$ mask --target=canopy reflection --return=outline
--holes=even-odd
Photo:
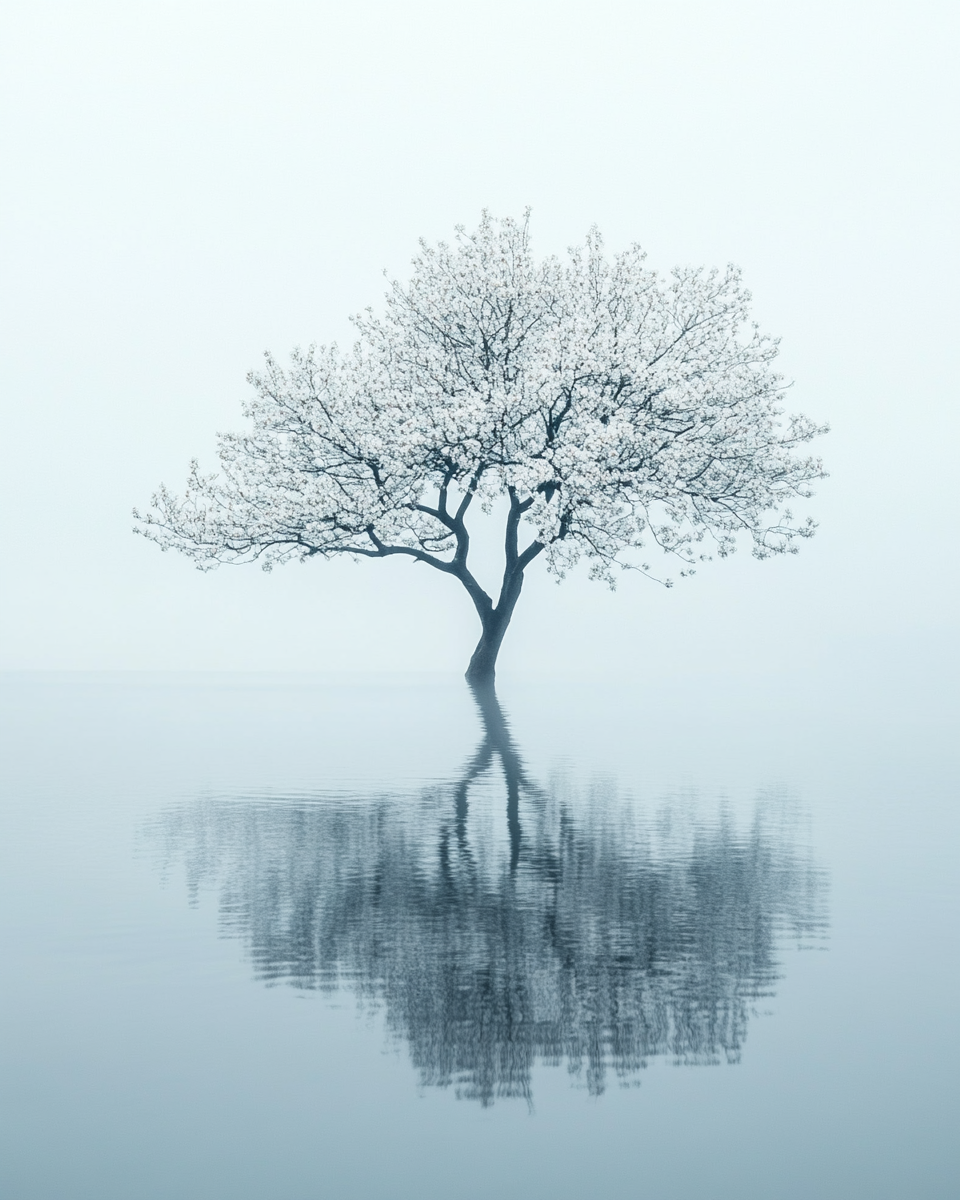
[[[484,736],[457,781],[410,796],[302,795],[289,799],[209,798],[168,811],[159,825],[168,863],[183,862],[193,899],[206,887],[218,888],[223,933],[243,939],[259,980],[307,989],[350,989],[365,1002],[382,1005],[389,1028],[406,1043],[424,1085],[455,1086],[459,1094],[488,1104],[498,1097],[530,1097],[534,1063],[565,1065],[594,1094],[602,1093],[611,1072],[627,1083],[657,1055],[688,1065],[739,1061],[755,1001],[771,994],[779,976],[778,941],[818,937],[825,929],[825,877],[801,843],[795,810],[776,796],[758,800],[746,829],[719,811],[708,817],[690,800],[663,805],[653,814],[618,798],[614,784],[594,784],[587,795],[577,795],[561,777],[543,788],[530,779],[493,689],[475,692]],[[489,790],[498,766],[506,787],[506,822],[478,828],[475,810],[483,787]]]

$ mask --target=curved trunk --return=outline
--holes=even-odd
[[[498,653],[507,627],[507,621],[498,622],[493,619],[488,623],[484,623],[483,632],[471,658],[465,676],[468,682],[477,685],[492,683],[495,678],[495,670]]]
[[[495,678],[496,663],[500,648],[522,588],[523,574],[520,570],[502,591],[498,606],[481,615],[482,631],[480,639],[471,658],[465,677],[472,686],[492,684]]]

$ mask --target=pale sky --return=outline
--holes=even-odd
[[[818,446],[832,475],[808,507],[822,527],[796,558],[756,564],[746,552],[666,591],[636,576],[614,594],[578,576],[558,587],[533,568],[501,657],[501,671],[702,669],[782,671],[824,661],[957,657],[958,397],[958,5],[943,3],[445,3],[50,3],[7,0],[0,21],[0,260],[2,264],[0,488],[0,669],[464,669],[478,631],[470,603],[454,583],[408,563],[312,563],[279,569],[225,568],[208,576],[132,534],[131,507],[145,507],[160,480],[180,488],[191,456],[213,469],[215,430],[240,426],[246,374],[268,347],[282,359],[294,344],[350,339],[347,314],[381,300],[384,269],[403,277],[420,236],[444,238],[487,208],[512,216],[532,205],[535,249],[560,253],[596,222],[612,250],[639,240],[654,266],[739,263],[763,328],[782,336],[781,367],[794,382],[790,405],[834,427]]]

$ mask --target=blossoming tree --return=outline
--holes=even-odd
[[[748,320],[748,294],[737,270],[676,269],[667,279],[648,269],[638,246],[608,260],[596,231],[564,260],[533,258],[527,224],[485,216],[473,234],[460,229],[454,246],[423,244],[408,285],[393,283],[382,317],[369,310],[355,319],[360,338],[347,354],[332,346],[295,351],[286,370],[267,355],[265,371],[249,375],[255,393],[245,406],[249,430],[219,436],[220,473],[203,475],[194,461],[182,499],[162,485],[136,531],[192,557],[202,570],[226,562],[260,561],[265,569],[289,559],[346,555],[369,558],[408,557],[460,582],[478,611],[482,633],[466,674],[471,683],[492,682],[498,653],[530,566],[540,557],[557,577],[585,557],[594,576],[613,584],[618,568],[650,569],[640,553],[649,542],[681,560],[683,574],[709,553],[730,554],[743,533],[759,558],[794,550],[815,524],[794,522],[788,505],[822,475],[820,461],[796,451],[823,430],[804,417],[782,415],[782,379],[771,367],[778,345]],[[498,596],[489,595],[471,571],[468,520],[475,506],[488,513],[500,498],[505,515],[503,573]]]

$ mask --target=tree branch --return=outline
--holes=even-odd
[[[346,552],[357,553],[367,557],[386,557],[400,555],[411,557],[459,580],[472,600],[482,621],[486,620],[493,607],[492,600],[466,566],[465,561],[459,561],[456,556],[452,562],[447,562],[425,551],[413,547],[389,545],[381,541],[371,525],[367,527],[366,532],[375,550],[348,548]]]

